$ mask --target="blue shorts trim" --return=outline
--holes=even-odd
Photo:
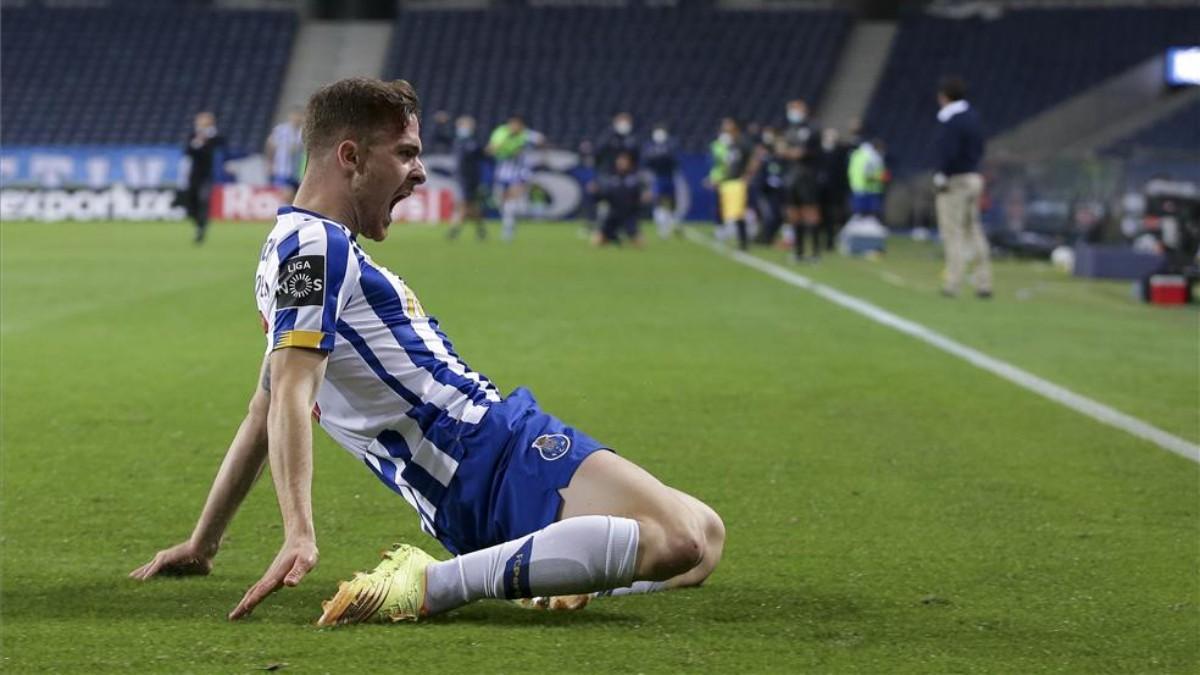
[[[883,199],[883,195],[879,193],[854,193],[852,196],[852,208],[855,214],[878,214],[882,212]]]
[[[675,180],[673,176],[656,176],[652,185],[652,195],[654,200],[660,200],[664,198],[670,199],[673,203],[676,198]]]
[[[518,388],[502,401],[491,408],[478,426],[460,438],[462,453],[457,472],[438,508],[435,521],[439,541],[453,554],[462,554],[521,537],[546,527],[557,520],[562,502],[559,490],[567,486],[583,461],[595,451],[611,449],[542,410],[526,388]]]

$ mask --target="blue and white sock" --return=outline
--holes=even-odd
[[[636,520],[607,516],[581,516],[560,521],[525,537],[429,565],[427,569],[425,611],[430,615],[441,613],[483,598],[526,598],[538,596],[572,595],[630,586],[633,580],[639,537],[639,526]]]

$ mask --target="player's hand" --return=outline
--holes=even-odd
[[[157,575],[176,576],[205,575],[210,573],[215,552],[198,545],[189,540],[175,546],[159,551],[152,560],[129,573],[129,577],[138,580],[145,580]]]
[[[248,590],[240,602],[228,615],[228,619],[232,621],[237,620],[251,613],[258,604],[273,592],[284,586],[296,586],[318,563],[318,551],[314,541],[310,539],[286,541],[273,562],[261,579]]]

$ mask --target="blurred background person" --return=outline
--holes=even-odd
[[[940,82],[937,97],[940,108],[937,114],[938,130],[936,138],[938,170],[934,177],[938,226],[945,252],[946,265],[942,293],[949,298],[957,296],[968,261],[973,259],[975,267],[972,281],[978,298],[991,298],[992,282],[989,245],[981,224],[980,203],[983,190],[983,180],[978,167],[983,157],[985,141],[981,119],[965,98],[966,86],[962,79],[954,76],[945,76]]]
[[[218,155],[225,145],[225,139],[217,130],[215,114],[209,112],[199,112],[194,119],[193,130],[184,147],[184,152],[191,162],[186,188],[182,196],[182,203],[195,226],[194,242],[199,245],[204,241],[208,224],[211,194],[215,176],[215,171]]]
[[[820,230],[824,236],[824,246],[827,251],[832,250],[838,230],[846,223],[850,194],[850,189],[848,173],[849,165],[850,146],[840,141],[838,129],[828,126],[821,133],[818,179],[820,214]]]
[[[639,219],[643,205],[649,201],[650,194],[643,178],[636,170],[632,153],[621,152],[614,159],[612,172],[598,178],[596,185],[597,198],[609,205],[603,221],[592,242],[597,245],[619,244],[626,240],[636,247],[642,247],[642,240],[640,236]]]
[[[632,115],[627,112],[619,112],[613,118],[611,127],[598,137],[594,145],[597,175],[611,174],[615,172],[616,158],[623,153],[628,155],[635,171],[639,168],[640,158],[640,143],[634,132],[634,121]]]
[[[713,147],[714,167],[710,177],[718,194],[719,214],[721,222],[718,232],[719,239],[727,239],[731,234],[736,236],[739,249],[747,250],[749,241],[748,223],[746,219],[748,203],[748,193],[747,176],[753,174],[754,145],[751,140],[744,136],[739,123],[733,117],[726,117],[721,122],[720,133]]]
[[[782,153],[784,148],[781,136],[774,127],[768,126],[763,128],[756,147],[756,169],[751,190],[754,209],[758,216],[760,229],[756,237],[757,242],[766,245],[772,244],[778,235],[783,223],[783,190],[785,179],[785,164]]]
[[[808,116],[808,106],[804,100],[797,99],[788,102],[786,108],[788,125],[785,132],[786,149],[784,153],[787,169],[784,190],[784,217],[794,230],[795,246],[792,259],[797,262],[817,260],[820,254],[820,247],[817,240],[820,221],[818,177],[820,150],[818,132]],[[811,241],[811,255],[806,253],[806,241]]]
[[[595,175],[595,181],[615,173],[616,158],[623,153],[629,154],[635,170],[638,168],[640,156],[640,144],[634,132],[634,123],[632,115],[627,112],[618,112],[612,119],[610,127],[599,134],[592,145]],[[601,226],[605,219],[609,205],[600,195],[603,191],[591,189],[594,199],[593,205],[595,222],[594,228]]]
[[[880,220],[885,186],[886,169],[882,153],[882,141],[862,131],[863,140],[850,154],[847,170],[848,181],[852,195],[852,222],[859,220]]]
[[[664,123],[658,123],[652,130],[650,139],[643,152],[643,163],[651,175],[653,218],[659,238],[667,238],[675,231],[676,225],[675,211],[677,207],[675,181],[679,166],[678,151],[676,144],[670,136],[668,128]]]
[[[496,160],[494,180],[502,221],[502,240],[511,241],[515,235],[516,219],[522,208],[532,174],[529,152],[534,146],[542,142],[541,135],[527,128],[522,116],[514,115],[494,130],[484,151]]]
[[[478,239],[482,241],[486,238],[486,226],[483,219],[483,212],[486,201],[487,191],[482,179],[483,164],[486,159],[483,145],[476,135],[476,124],[474,118],[468,115],[462,115],[456,119],[452,147],[454,159],[454,175],[460,191],[460,199],[456,206],[448,237],[453,240],[459,235],[465,223],[469,221],[474,225]]]
[[[271,185],[279,190],[281,202],[290,204],[299,185],[301,174],[302,159],[304,152],[302,137],[303,114],[300,109],[295,108],[288,112],[288,118],[274,127],[265,144],[264,154],[270,163]]]
[[[455,124],[450,113],[444,110],[438,110],[431,117],[431,123],[429,127],[429,145],[423,150],[427,154],[444,154],[452,152],[455,139]]]

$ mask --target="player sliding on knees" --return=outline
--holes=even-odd
[[[131,573],[137,580],[165,574],[208,574],[227,525],[268,461],[284,523],[284,542],[272,564],[229,614],[231,620],[246,616],[274,590],[298,584],[319,560],[311,504],[313,416],[331,436],[417,511],[422,528],[456,556],[441,563],[413,546],[397,545],[372,572],[356,574],[324,606],[319,625],[423,618],[484,598],[531,599],[534,606],[580,607],[591,594],[622,594],[698,585],[712,573],[722,554],[725,528],[715,512],[695,498],[667,486],[580,431],[542,411],[528,390],[519,388],[502,398],[495,384],[467,366],[403,280],[370,259],[358,239],[385,240],[393,206],[427,178],[421,160],[418,98],[409,83],[353,78],[325,86],[309,101],[303,137],[311,158],[293,207],[283,207],[260,255],[255,295],[267,332],[266,354],[255,395],[221,466],[191,537]]]

